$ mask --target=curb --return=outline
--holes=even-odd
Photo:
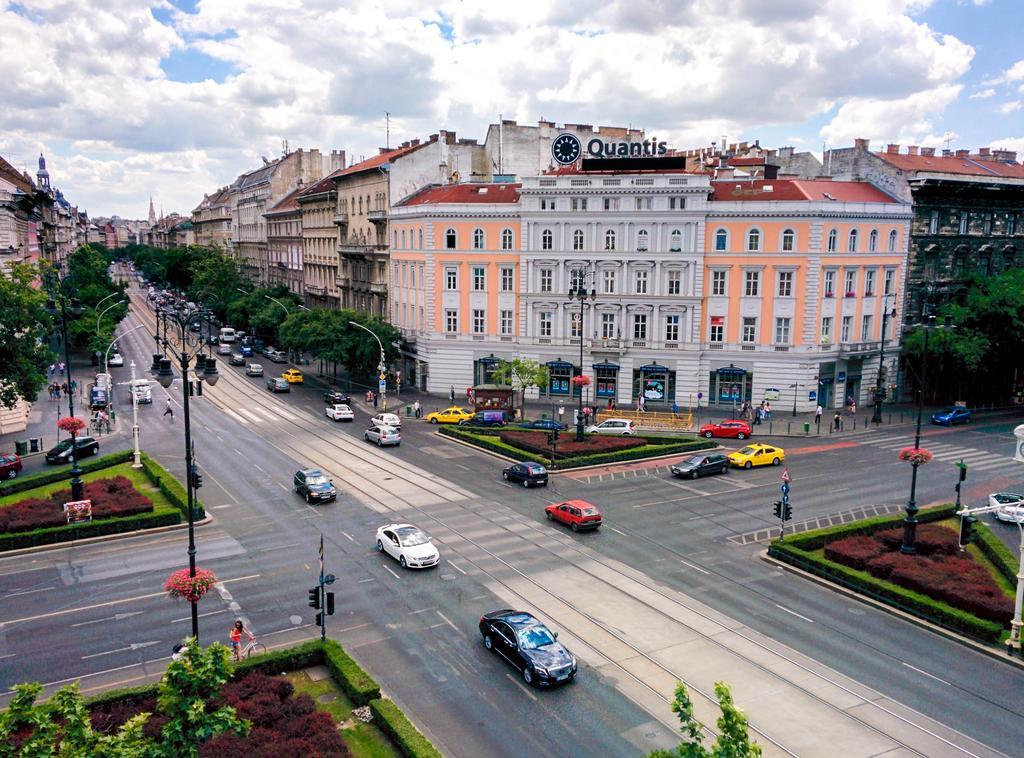
[[[993,659],[1024,670],[1024,660],[1011,657],[997,648],[984,645],[950,630],[918,617],[831,582],[826,579],[769,556],[767,548],[758,552],[759,559],[828,589],[863,603],[955,642],[970,648]]]
[[[122,538],[167,532],[182,529],[188,529],[187,522],[149,529],[142,529],[131,531],[61,542],[6,551],[0,551],[0,559],[10,556],[39,553],[47,551],[111,541]],[[207,512],[204,518],[199,521],[194,522],[194,527],[202,526],[213,522],[213,516]]]

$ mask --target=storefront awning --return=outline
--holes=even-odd
[[[573,367],[570,362],[562,361],[550,361],[544,364],[550,368],[565,369]]]
[[[744,377],[747,373],[746,369],[729,366],[731,367],[724,367],[716,369],[716,373],[721,377]]]
[[[617,364],[606,362],[600,363],[594,363],[592,367],[596,370],[609,370],[618,371],[621,367]]]
[[[650,364],[639,367],[640,372],[645,373],[649,373],[662,372],[667,371],[667,367],[656,364]]]
[[[478,359],[478,362],[483,365],[493,365],[498,363],[503,359],[501,359],[492,355],[484,357]]]

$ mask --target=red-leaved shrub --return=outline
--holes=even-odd
[[[58,526],[67,524],[67,518],[62,506],[71,499],[71,490],[59,490],[45,498],[28,498],[0,508],[0,533],[11,533]],[[93,519],[134,515],[153,511],[153,502],[137,490],[129,479],[123,476],[96,480],[84,484],[84,498],[92,501]]]
[[[824,547],[824,554],[826,558],[851,567],[858,570],[864,570],[867,561],[876,556],[884,550],[883,546],[870,536],[862,535],[856,535],[829,543]]]
[[[587,435],[583,442],[575,442],[574,427],[566,431],[562,431],[556,444],[555,457],[560,457],[609,452],[641,446],[647,444],[645,438],[631,437],[619,437],[596,434]],[[546,457],[551,454],[546,434],[538,432],[510,430],[501,432],[499,436],[501,441]]]
[[[915,549],[918,555],[956,555],[960,553],[958,533],[949,528],[934,524],[919,524],[916,529],[915,544]],[[875,533],[873,537],[883,544],[887,550],[899,550],[902,545],[903,537],[903,529],[901,528],[883,530]]]

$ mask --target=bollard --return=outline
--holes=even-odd
[[[791,431],[791,422],[787,422],[787,433],[786,431],[787,436],[790,435]]]
[[[888,416],[888,424],[891,425],[892,423],[892,416],[891,411],[890,414]]]

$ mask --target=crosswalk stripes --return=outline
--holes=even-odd
[[[971,470],[986,471],[1003,468],[1016,463],[1008,456],[1002,455],[983,450],[936,441],[928,441],[922,444],[933,454],[935,460],[945,463],[952,463],[962,460],[969,465]],[[860,444],[885,450],[896,450],[911,446],[911,442],[906,435],[887,435],[868,439],[858,439]]]
[[[227,408],[223,408],[222,410],[237,421],[244,424],[248,424],[250,423],[248,419],[244,418],[240,415],[232,410]]]
[[[238,412],[249,418],[252,422],[260,423],[264,420],[255,414],[250,411],[246,409],[239,408]]]

